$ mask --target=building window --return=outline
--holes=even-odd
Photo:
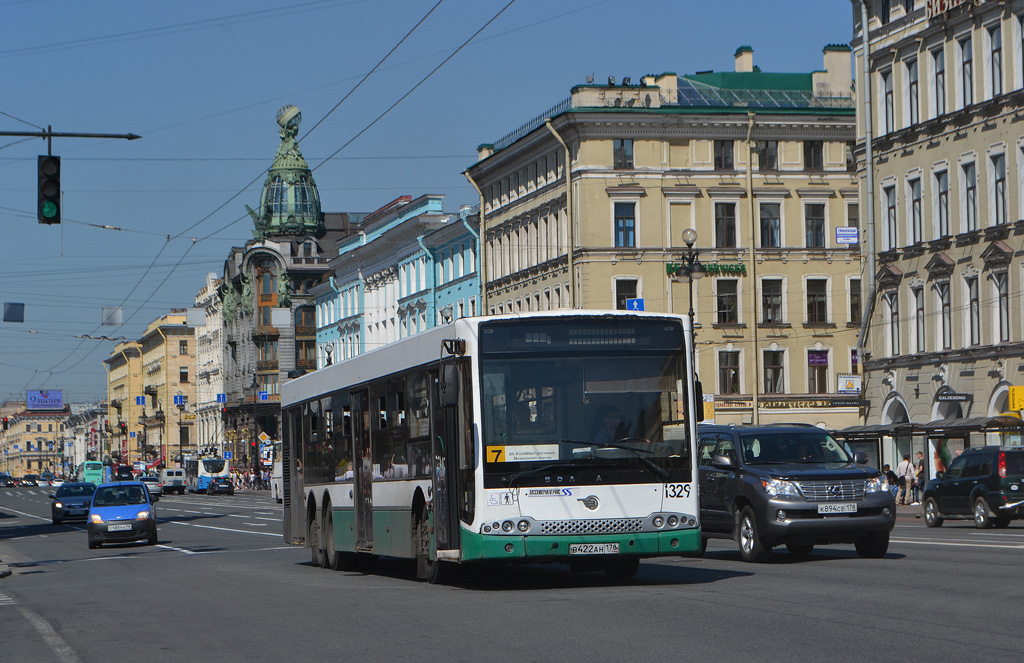
[[[1006,175],[1006,165],[1005,154],[999,154],[991,156],[991,162],[993,186],[993,220],[996,226],[1006,224],[1008,219],[1007,204]]]
[[[823,279],[809,279],[806,281],[807,293],[807,320],[808,324],[825,324],[828,322],[827,317],[827,280]]]
[[[909,127],[919,122],[919,87],[918,62],[916,59],[907,62],[906,67],[907,84],[908,122]]]
[[[714,140],[713,144],[714,154],[714,170],[734,170],[733,151],[734,141],[730,140]]]
[[[764,375],[764,393],[769,394],[780,394],[785,393],[784,380],[784,351],[776,350],[764,351],[763,357]]]
[[[179,355],[188,355],[188,341],[179,341]]]
[[[962,232],[972,232],[978,229],[977,178],[975,163],[968,163],[962,165],[962,171],[964,195],[964,204],[963,225]]]
[[[883,189],[886,207],[886,225],[885,250],[894,250],[897,246],[896,186],[891,186]]]
[[[815,394],[821,394],[828,393],[828,363],[829,352],[827,351],[808,351],[808,393]]]
[[[613,139],[613,169],[633,169],[634,165],[633,156],[633,139]]]
[[[951,348],[952,326],[951,307],[950,288],[949,283],[939,283],[936,287],[939,301],[940,311],[940,323],[941,345],[942,349],[946,350]]]
[[[807,248],[825,248],[825,205],[822,203],[809,203],[805,205],[805,228],[806,244]]]
[[[762,312],[763,310],[762,322],[766,324],[779,324],[783,323],[783,281],[780,279],[764,279],[762,282]]]
[[[859,204],[855,202],[847,204],[847,226],[853,228],[859,228]]]
[[[915,288],[911,290],[915,305],[914,318],[916,352],[920,353],[925,352],[926,348],[925,327],[926,322],[925,317],[924,288]]]
[[[717,309],[717,320],[718,324],[738,324],[738,281],[734,279],[718,279],[716,283],[717,289],[716,307]]]
[[[1002,45],[1001,28],[998,24],[988,30],[988,34],[990,49],[989,63],[990,69],[990,76],[991,96],[994,97],[1002,94],[1003,90],[1002,80],[1003,76],[1002,55]]]
[[[635,203],[631,202],[614,202],[614,231],[615,247],[635,247],[635,225],[636,221],[635,214]]]
[[[781,218],[780,213],[781,205],[777,203],[762,203],[760,206],[760,224],[761,248],[781,248]]]
[[[937,117],[946,113],[946,88],[944,51],[941,49],[932,52],[933,73],[932,86],[932,100],[934,108],[934,116]]]
[[[972,39],[968,37],[958,42],[961,61],[961,108],[966,107],[973,103],[973,74]]]
[[[778,169],[778,141],[757,141],[757,147],[759,170],[764,171]]]
[[[817,141],[809,140],[803,142],[804,154],[804,165],[806,170],[823,170],[824,166],[823,151],[824,149],[822,141]]]
[[[885,71],[880,73],[882,90],[881,125],[883,134],[891,133],[894,129],[894,97],[893,78],[892,71]]]
[[[719,361],[719,389],[721,394],[736,394],[740,393],[739,373],[739,351],[721,351],[718,353]]]
[[[862,312],[861,283],[861,279],[851,279],[849,283],[850,307],[849,319],[852,323],[859,324],[862,319]]]
[[[899,303],[898,292],[894,292],[885,297],[888,305],[889,320],[888,318],[889,334],[889,356],[892,357],[900,355],[900,337],[899,314]]]
[[[189,382],[189,370],[187,366],[181,366],[179,369],[179,383],[185,384]]]
[[[908,181],[908,191],[910,202],[909,216],[908,220],[909,226],[909,236],[910,244],[915,244],[919,243],[923,240],[922,217],[922,192],[921,181],[918,177]]]
[[[715,244],[716,248],[736,248],[736,224],[735,211],[736,207],[735,203],[715,203],[715,232],[716,230]]]
[[[1008,275],[1005,271],[1000,273],[994,273],[992,277],[996,292],[998,306],[997,307],[999,342],[1008,342],[1010,338],[1009,321],[1010,319]]]
[[[635,279],[616,279],[615,284],[615,301],[617,310],[627,310],[627,300],[638,298],[638,281]]]
[[[966,279],[966,283],[968,298],[968,309],[969,345],[974,346],[980,344],[980,304],[978,282],[977,276]]]
[[[935,210],[936,237],[940,238],[946,237],[950,235],[949,219],[949,184],[947,171],[940,171],[935,174],[936,201]]]

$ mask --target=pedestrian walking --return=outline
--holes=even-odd
[[[898,478],[900,489],[898,497],[898,504],[904,505],[908,505],[912,503],[912,492],[916,474],[916,470],[911,460],[911,454],[905,454],[902,462],[897,465],[896,472]]]
[[[913,505],[920,505],[920,491],[923,490],[924,486],[927,481],[927,471],[923,451],[917,451],[917,465],[915,475],[915,481],[913,489]]]

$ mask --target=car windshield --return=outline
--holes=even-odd
[[[740,444],[744,462],[752,465],[786,463],[850,463],[850,457],[839,443],[825,432],[819,430],[797,431],[788,430],[776,432],[763,432],[740,436]]]
[[[60,487],[55,495],[58,497],[77,497],[90,496],[95,492],[96,488],[95,484],[89,483],[83,483],[81,484],[65,484]]]
[[[146,504],[148,501],[143,486],[108,486],[99,488],[94,497],[93,506],[120,506],[140,504]]]

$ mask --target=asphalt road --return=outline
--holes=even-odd
[[[929,661],[1019,661],[1024,651],[1022,622],[1024,522],[1003,530],[976,530],[971,523],[951,521],[931,531],[909,511],[902,512],[887,557],[879,560],[859,559],[851,546],[818,547],[806,561],[796,561],[782,549],[765,565],[742,564],[730,541],[712,541],[705,559],[667,559],[643,563],[635,580],[614,583],[598,573],[571,574],[561,565],[492,568],[467,574],[454,587],[416,583],[411,562],[381,559],[372,575],[312,569],[306,550],[282,544],[278,507],[265,491],[228,496],[168,495],[158,503],[159,545],[127,544],[87,550],[84,525],[51,526],[46,488],[0,489],[0,557],[12,574],[0,580],[0,660],[77,662],[124,661],[397,661],[696,661],[849,661],[910,659]]]

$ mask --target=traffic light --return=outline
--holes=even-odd
[[[8,430],[9,424],[9,422],[8,417],[3,417],[3,430]]]
[[[127,428],[126,423],[122,422],[120,423],[119,424],[119,429],[121,434],[123,435],[127,433]]]
[[[45,155],[39,155],[38,160],[38,204],[37,215],[39,224],[61,224],[61,216],[60,195],[61,191],[60,176],[60,157]]]

